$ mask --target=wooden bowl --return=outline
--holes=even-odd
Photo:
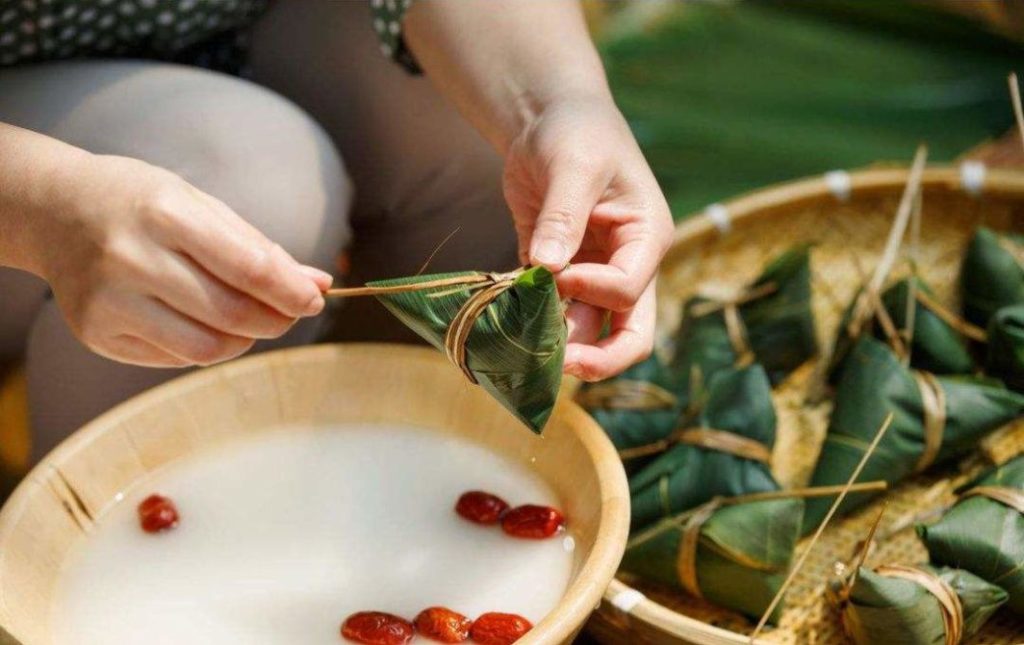
[[[628,489],[615,449],[590,417],[568,399],[560,402],[542,437],[535,436],[478,387],[472,385],[436,351],[427,348],[369,345],[323,345],[263,354],[191,374],[140,395],[105,414],[71,436],[29,473],[0,512],[0,625],[25,645],[50,644],[49,614],[52,595],[67,551],[117,499],[118,493],[170,461],[206,450],[237,435],[263,431],[286,424],[324,425],[351,422],[376,422],[416,425],[440,433],[466,436],[498,453],[533,467],[555,490],[570,520],[577,558],[569,588],[558,606],[520,642],[526,644],[569,643],[599,602],[621,559],[628,530]]]
[[[711,207],[678,225],[673,244],[659,272],[659,333],[668,340],[678,327],[682,302],[709,281],[738,287],[754,279],[767,261],[795,243],[812,242],[812,300],[820,348],[830,346],[843,311],[860,285],[861,270],[873,270],[909,174],[905,168],[879,168],[848,173],[840,172],[769,187]],[[957,277],[966,244],[979,224],[998,230],[1024,232],[1024,172],[988,169],[974,161],[958,167],[931,168],[924,172],[920,271],[946,304],[958,311]],[[702,645],[736,645],[748,643],[752,624],[736,614],[689,598],[682,593],[622,575],[610,585],[603,603],[587,627],[600,640],[607,643],[694,643]],[[800,645],[842,643],[846,640],[821,591],[834,562],[848,558],[879,510],[877,503],[833,522],[794,582],[779,627],[765,632],[758,642]],[[827,427],[829,404],[812,408],[803,405],[813,361],[798,370],[772,393],[779,420],[771,470],[784,487],[807,485]],[[949,470],[915,477],[885,495],[890,519],[913,513],[954,500]],[[1024,642],[1024,622],[1004,611],[991,620],[980,633],[965,644]],[[1024,448],[1024,426],[1017,422],[984,440],[981,453],[998,463]],[[887,541],[878,551],[878,561],[914,563],[926,560],[927,554],[911,530]],[[978,471],[960,467],[960,477]]]

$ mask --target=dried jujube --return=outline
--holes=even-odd
[[[551,507],[535,505],[523,505],[507,511],[502,519],[502,528],[506,534],[517,538],[536,539],[544,539],[553,536],[563,528],[565,521],[561,513]]]
[[[469,638],[473,621],[464,615],[444,607],[435,606],[425,609],[418,614],[414,622],[416,630],[421,636],[444,643],[461,643]]]
[[[457,514],[470,521],[480,524],[496,524],[509,508],[509,504],[496,495],[481,491],[469,491],[460,496],[455,507]]]
[[[179,522],[179,514],[172,500],[163,496],[154,494],[148,497],[139,504],[138,509],[139,518],[142,529],[148,533],[157,533],[175,528]]]
[[[352,641],[366,645],[404,645],[410,642],[414,635],[413,625],[404,619],[389,613],[374,611],[366,611],[350,615],[344,622],[341,629],[341,633],[343,637]]]
[[[528,620],[518,615],[494,612],[490,612],[481,615],[473,623],[471,634],[473,641],[482,645],[511,645],[528,632],[533,626]]]

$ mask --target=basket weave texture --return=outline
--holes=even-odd
[[[822,179],[807,180],[755,193],[725,205],[714,218],[701,217],[682,223],[659,277],[659,333],[667,346],[679,323],[682,302],[709,283],[739,288],[757,277],[765,263],[796,243],[812,242],[813,306],[821,348],[831,346],[842,313],[862,281],[874,268],[889,231],[907,172],[890,168],[852,174],[850,196],[835,196]],[[963,190],[959,169],[927,170],[924,180],[921,242],[917,253],[919,270],[945,304],[959,311],[957,287],[961,259],[970,236],[980,224],[1002,231],[1024,232],[1024,173],[989,172],[980,195]],[[738,615],[623,574],[618,579],[660,605],[658,625],[644,617],[653,615],[649,602],[643,611],[624,611],[605,601],[590,628],[600,640],[611,643],[745,643],[753,625]],[[824,598],[824,588],[839,562],[847,560],[867,533],[883,502],[879,501],[855,513],[834,519],[790,589],[779,627],[766,631],[758,642],[801,644],[847,643],[836,613]],[[778,432],[772,460],[773,473],[785,488],[807,485],[825,435],[831,402],[809,406],[804,399],[815,366],[811,362],[794,372],[773,394],[778,416]],[[976,455],[945,469],[929,472],[894,488],[883,497],[888,506],[881,528],[953,502],[953,490],[993,462],[1001,463],[1024,449],[1024,423],[1016,422],[983,440]],[[927,554],[911,527],[885,540],[866,562],[870,566],[886,563],[916,564],[927,560]],[[1024,619],[1001,610],[978,635],[964,642],[976,645],[1024,643]],[[906,275],[907,263],[901,259],[891,277]],[[731,217],[727,227],[722,220],[723,211]]]

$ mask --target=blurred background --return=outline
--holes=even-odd
[[[928,141],[932,163],[953,163],[970,155],[993,165],[1024,165],[1020,142],[1009,130],[1013,121],[1005,77],[1015,67],[1024,72],[1024,0],[836,0],[788,1],[583,0],[587,15],[607,68],[613,90],[664,189],[677,219],[745,191],[829,170],[890,163],[907,164],[918,141]],[[0,376],[0,501],[26,469],[28,446],[23,376],[18,370]]]

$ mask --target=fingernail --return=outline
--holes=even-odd
[[[299,265],[300,271],[315,281],[322,290],[328,289],[333,282],[333,276],[330,274],[315,267],[304,265]]]
[[[325,305],[325,301],[323,297],[318,295],[309,302],[304,312],[304,316],[314,316],[320,313],[323,309]]]
[[[536,246],[532,254],[533,261],[554,270],[559,270],[563,268],[567,262],[567,250],[564,244],[558,240],[554,239],[546,239],[540,241]]]

